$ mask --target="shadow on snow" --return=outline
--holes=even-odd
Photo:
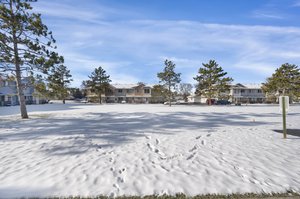
[[[41,151],[44,151],[53,155],[72,155],[84,153],[91,148],[99,149],[107,147],[112,147],[131,142],[140,137],[145,137],[145,134],[159,134],[174,135],[180,133],[189,133],[189,131],[195,131],[204,132],[210,131],[215,128],[229,126],[241,126],[245,127],[263,125],[273,123],[260,122],[258,121],[254,122],[250,119],[253,118],[253,114],[239,113],[241,114],[223,113],[195,113],[187,112],[165,113],[149,113],[145,112],[135,113],[122,113],[112,112],[110,113],[87,113],[83,116],[79,118],[72,117],[62,118],[39,118],[35,119],[14,121],[8,120],[1,122],[0,129],[3,124],[3,128],[13,129],[13,133],[9,132],[0,134],[1,140],[21,141],[42,139],[47,138],[51,140],[51,144],[45,145],[41,147]],[[255,117],[270,117],[270,114],[259,114]]]

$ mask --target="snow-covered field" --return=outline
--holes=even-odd
[[[300,136],[288,135],[288,139],[282,139],[282,134],[274,131],[282,129],[282,119],[277,105],[221,106],[187,106],[179,105],[170,107],[162,105],[130,105],[120,104],[116,105],[51,104],[28,106],[31,119],[27,120],[19,120],[19,107],[0,107],[0,197],[41,196],[64,196],[77,195],[84,196],[107,195],[111,196],[126,195],[167,194],[184,193],[188,195],[204,194],[208,193],[281,192],[288,190],[300,191]],[[292,106],[287,119],[289,129],[293,129],[294,134],[300,131],[300,106]]]

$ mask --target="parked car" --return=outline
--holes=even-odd
[[[229,105],[232,103],[230,101],[226,100],[218,100],[216,103],[216,105]]]
[[[89,102],[85,99],[81,99],[80,101],[81,103],[85,103],[85,104]]]
[[[177,105],[181,103],[177,101],[172,101],[174,102],[171,102],[171,105]],[[164,105],[169,105],[170,103],[169,101],[165,102],[164,101]]]

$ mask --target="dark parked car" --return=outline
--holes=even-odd
[[[229,105],[232,103],[230,101],[226,100],[218,100],[216,103],[216,105]]]

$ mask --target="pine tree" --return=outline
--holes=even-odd
[[[164,63],[165,65],[163,72],[158,73],[157,76],[159,79],[161,84],[162,82],[164,87],[165,86],[168,90],[168,95],[167,93],[169,104],[170,107],[171,105],[172,93],[172,89],[175,89],[176,84],[179,83],[180,83],[181,80],[180,75],[182,74],[174,72],[175,66],[175,65],[173,62],[166,59]]]
[[[42,23],[40,14],[33,13],[30,3],[37,1],[35,0],[0,0],[0,71],[13,74],[16,78],[18,95],[19,96],[21,116],[23,118],[28,118],[24,94],[24,87],[21,80],[23,71],[31,73],[38,71],[38,72],[47,73],[52,66],[59,63],[58,57],[57,53],[50,51],[49,48],[56,48],[52,45],[55,41],[52,35],[52,32],[48,30],[47,26]]]
[[[222,67],[217,64],[215,60],[211,60],[206,64],[202,63],[203,67],[200,67],[198,73],[200,74],[193,78],[197,81],[196,93],[205,97],[209,99],[208,100],[209,105],[213,104],[212,103],[212,98],[216,98],[219,97],[230,89],[230,84],[233,80],[233,79],[229,77],[224,77],[228,74],[222,69]]]
[[[51,92],[52,96],[58,98],[58,99],[63,101],[63,104],[65,104],[65,98],[69,95],[68,92],[68,86],[72,80],[71,77],[73,76],[70,74],[70,70],[66,69],[68,68],[62,64],[58,66],[53,68],[52,69],[48,77],[48,85],[49,89]],[[62,61],[63,63],[63,59],[61,56]]]
[[[86,86],[88,87],[94,92],[98,95],[99,99],[99,103],[102,104],[102,94],[104,94],[106,89],[109,87],[109,83],[111,82],[110,77],[111,76],[107,75],[105,70],[100,66],[101,67],[95,68],[95,69],[89,77],[90,79],[85,82]]]
[[[76,99],[82,99],[84,96],[82,90],[81,90],[78,88],[70,88],[71,95]]]
[[[152,103],[160,103],[165,101],[165,99],[167,99],[168,90],[163,86],[161,85],[154,85],[151,90],[151,99]]]
[[[50,93],[47,86],[45,82],[40,80],[35,80],[34,85],[35,91],[34,95],[38,97],[40,97],[48,99],[50,98]]]
[[[277,68],[271,77],[267,78],[266,82],[264,83],[263,84],[262,88],[265,93],[266,93],[268,97],[276,96],[280,95],[285,96],[285,95],[290,96],[290,100],[291,99],[300,97],[300,70],[298,66],[297,65],[285,63],[280,66],[282,67]]]

